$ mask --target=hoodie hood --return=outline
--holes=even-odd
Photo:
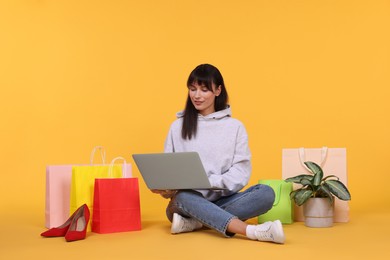
[[[226,117],[231,117],[231,109],[229,105],[224,109],[213,113],[212,113],[208,115],[204,116],[198,113],[198,119],[201,120],[216,119],[220,119]],[[182,118],[184,115],[184,111],[181,111],[176,114],[177,118]]]

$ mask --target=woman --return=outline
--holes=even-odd
[[[178,119],[172,124],[165,143],[165,152],[182,152],[195,151],[199,154],[212,186],[227,189],[221,190],[154,190],[152,191],[170,199],[166,212],[168,218],[172,223],[171,234],[194,231],[204,226],[215,230],[227,237],[231,237],[236,234],[243,235],[253,240],[266,241],[284,244],[285,238],[282,226],[279,220],[258,225],[249,225],[243,221],[265,213],[272,208],[275,196],[271,187],[264,185],[255,185],[242,192],[239,191],[248,183],[251,172],[250,152],[248,146],[248,138],[245,128],[241,122],[231,117],[231,112],[228,102],[228,96],[222,75],[217,68],[209,64],[203,64],[196,67],[190,74],[187,82],[188,94],[185,110],[177,114]]]

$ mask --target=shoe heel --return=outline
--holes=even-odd
[[[69,242],[85,239],[86,237],[86,232],[88,225],[88,224],[90,217],[90,212],[88,207],[85,203],[81,208],[79,212],[77,213],[73,219],[65,236],[66,241]]]

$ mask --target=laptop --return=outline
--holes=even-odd
[[[192,189],[201,190],[205,189],[224,190],[225,188],[212,187],[206,173],[199,156],[198,152],[177,152],[173,153],[159,153],[137,154],[133,154],[132,156],[148,188],[151,189],[167,190],[172,189],[178,190],[179,189]]]

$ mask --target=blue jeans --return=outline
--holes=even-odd
[[[235,234],[227,232],[227,226],[233,218],[237,218],[243,221],[265,213],[272,208],[275,197],[275,194],[272,188],[266,185],[257,184],[242,192],[236,193],[230,196],[224,197],[212,202],[204,198],[201,193],[193,190],[183,190],[178,192],[171,200],[166,210],[167,217],[172,223],[173,214],[176,213],[184,217],[189,217],[197,220],[205,226],[215,230],[228,237],[232,236]]]

